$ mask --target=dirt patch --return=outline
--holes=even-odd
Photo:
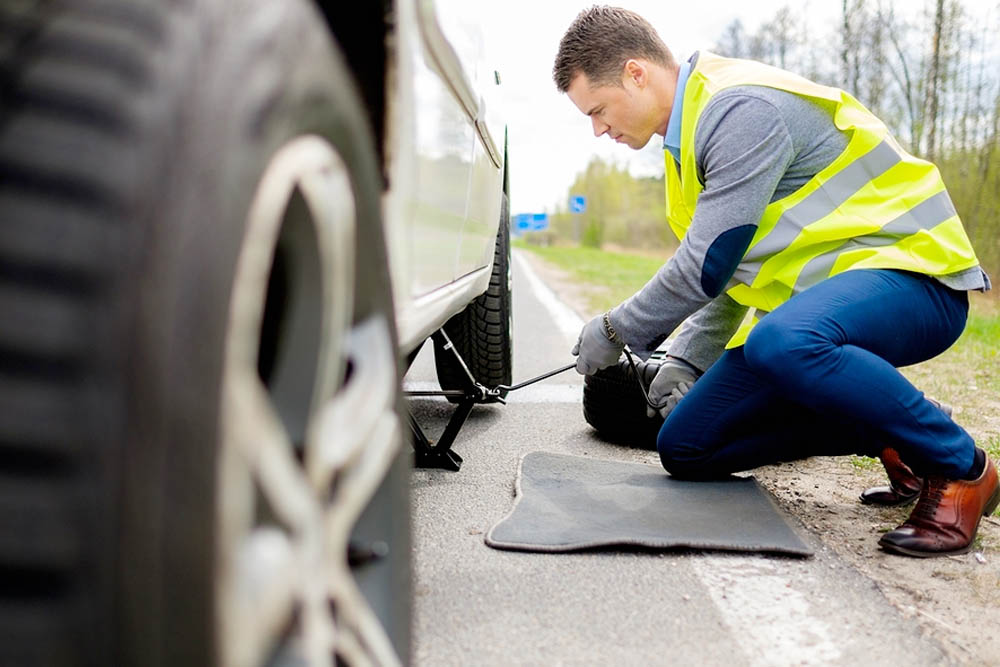
[[[984,517],[973,552],[960,556],[925,559],[915,559],[889,555],[877,547],[877,538],[906,519],[911,508],[879,508],[860,504],[858,495],[865,487],[886,484],[882,469],[860,469],[853,457],[812,458],[812,459],[756,469],[753,474],[777,497],[780,505],[852,566],[872,579],[888,600],[935,638],[956,661],[971,664],[1000,664],[1000,636],[990,631],[1000,623],[1000,518]]]
[[[866,487],[886,484],[885,475],[877,461],[855,457],[828,457],[764,467],[753,473],[776,497],[780,505],[847,562],[872,580],[890,602],[943,646],[955,661],[967,664],[1000,664],[1000,635],[991,631],[1000,625],[1000,517],[984,517],[973,552],[960,556],[925,559],[906,558],[887,554],[877,547],[878,537],[904,521],[911,508],[879,508],[860,504],[858,494]],[[970,360],[948,354],[903,372],[926,392],[956,406],[955,418],[980,443],[995,442],[1000,432],[1000,406],[993,391],[980,391],[984,382],[981,369],[970,369]],[[566,272],[551,266],[529,252],[520,253],[550,288],[586,321],[596,314],[588,306],[587,296],[595,288],[574,282]]]

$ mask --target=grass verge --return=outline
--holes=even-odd
[[[587,294],[588,306],[595,312],[603,312],[623,301],[643,286],[666,261],[666,257],[660,258],[622,252],[608,252],[586,247],[530,245],[515,239],[514,246],[529,251],[555,266],[569,273],[575,281],[594,287]]]

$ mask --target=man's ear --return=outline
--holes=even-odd
[[[629,59],[624,66],[623,79],[632,81],[637,87],[642,88],[648,83],[649,73],[646,65],[640,61],[633,59]]]

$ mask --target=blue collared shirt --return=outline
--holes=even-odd
[[[663,143],[663,148],[671,153],[677,162],[680,163],[680,152],[682,109],[685,88],[691,69],[691,62],[685,62],[680,65],[671,114],[668,123]]]

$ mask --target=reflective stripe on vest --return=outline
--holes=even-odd
[[[694,137],[699,117],[713,95],[729,87],[744,85],[761,85],[836,104],[832,117],[839,130],[850,133],[847,148],[829,165],[792,194],[767,205],[747,252],[735,271],[728,294],[739,303],[756,309],[726,347],[740,346],[759,317],[805,289],[837,273],[856,268],[894,268],[938,276],[963,271],[979,263],[935,165],[907,154],[894,140],[883,123],[846,92],[812,82],[791,73],[756,62],[724,58],[702,51],[688,79],[683,102],[680,171],[669,152],[665,152],[668,223],[679,239],[687,233],[702,188],[694,156]]]

